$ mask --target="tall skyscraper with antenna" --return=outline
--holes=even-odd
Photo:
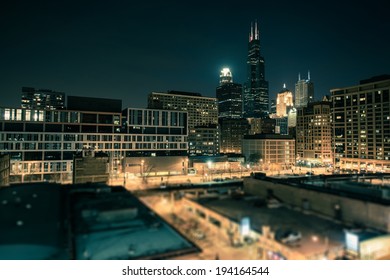
[[[298,79],[298,80],[295,86],[295,108],[299,108],[306,107],[309,103],[313,101],[314,95],[314,85],[310,78],[310,71],[308,71],[308,75],[307,79],[301,79],[301,76],[299,72]]]
[[[264,59],[261,55],[260,48],[260,35],[257,20],[251,24],[251,28],[249,36],[248,51],[247,64],[248,70],[247,75],[247,81],[244,86],[243,103],[243,115],[247,118],[258,118],[267,117],[269,110],[269,90],[268,81],[265,80],[265,66]]]

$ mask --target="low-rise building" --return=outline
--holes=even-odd
[[[255,135],[248,135],[244,137],[243,142],[243,154],[247,160],[256,157],[256,164],[260,164],[264,170],[277,171],[285,169],[286,170],[290,169],[295,163],[295,141],[292,137],[287,135],[267,134],[259,134]]]

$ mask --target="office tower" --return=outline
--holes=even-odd
[[[265,72],[264,59],[261,55],[260,46],[260,36],[257,22],[251,25],[251,30],[249,36],[247,66],[247,81],[244,86],[243,103],[243,113],[245,118],[262,118],[268,116],[269,112],[269,100],[268,81],[265,80]]]
[[[353,171],[390,172],[390,75],[383,75],[360,81],[359,85],[342,88],[331,89],[331,93],[333,105],[332,111],[334,151],[335,155],[335,167],[344,170]]]
[[[286,116],[284,117],[278,117],[274,118],[275,120],[275,134],[287,135],[289,134],[288,125],[288,117]]]
[[[287,89],[285,84],[284,83],[283,89],[279,92],[277,96],[276,109],[276,115],[279,117],[286,117],[293,106],[293,95],[291,91]]]
[[[271,134],[275,133],[276,120],[272,118],[248,118],[249,127],[249,131],[248,133],[249,135],[262,134]]]
[[[223,68],[220,75],[220,81],[219,85],[216,89],[216,96],[218,100],[218,118],[242,118],[242,85],[237,83],[233,83],[233,78],[231,72],[229,68]]]
[[[306,105],[312,101],[313,101],[314,95],[314,85],[310,78],[310,72],[308,72],[308,78],[306,79],[301,79],[301,75],[299,73],[297,84],[296,82],[295,89],[295,106],[297,109],[303,107],[308,106]]]
[[[270,114],[273,115],[271,114],[276,114],[276,109],[277,111],[276,107],[277,109],[276,100],[274,99],[272,99],[270,103]]]
[[[242,138],[248,131],[248,121],[242,117],[242,84],[233,83],[233,79],[232,74],[229,68],[223,68],[220,75],[220,81],[219,85],[216,89],[216,96],[218,100],[218,105],[220,136],[220,153],[229,154],[241,154]]]
[[[242,140],[244,135],[248,134],[249,127],[248,120],[244,118],[219,118],[220,128],[220,153],[229,154],[241,154],[242,150]]]
[[[32,109],[48,109],[52,110],[57,109],[65,109],[65,93],[46,89],[37,89],[29,87],[22,87],[21,108]]]
[[[296,108],[293,108],[289,111],[288,116],[288,127],[290,128],[294,128],[296,127],[297,117],[297,112]]]
[[[189,155],[217,155],[219,152],[218,104],[218,103],[216,98],[204,97],[200,94],[196,93],[177,91],[169,91],[166,93],[153,92],[148,95],[148,108],[153,109],[161,109],[186,111],[188,114],[188,127],[189,131],[188,136],[188,141]]]
[[[297,160],[304,161],[308,164],[315,165],[330,165],[332,162],[332,136],[331,111],[331,103],[327,101],[323,101],[319,102],[315,102],[309,103],[307,107],[302,107],[297,110],[296,133],[296,142]]]

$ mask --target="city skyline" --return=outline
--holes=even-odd
[[[354,85],[360,80],[389,72],[390,57],[387,52],[386,35],[390,24],[386,17],[383,1],[375,1],[369,6],[355,6],[345,3],[327,2],[328,6],[319,9],[309,5],[284,1],[272,3],[257,3],[251,0],[243,7],[228,1],[213,3],[200,2],[194,7],[176,1],[139,3],[136,8],[130,3],[116,1],[109,4],[103,1],[85,1],[81,3],[70,1],[64,3],[16,1],[8,4],[1,10],[0,24],[3,30],[0,48],[0,73],[3,81],[0,85],[2,100],[0,106],[20,107],[21,87],[28,86],[64,92],[68,95],[122,98],[124,107],[146,107],[148,93],[155,91],[179,90],[197,92],[208,97],[215,97],[215,88],[218,84],[220,69],[228,66],[234,74],[236,83],[245,83],[247,74],[246,56],[250,23],[257,20],[260,31],[261,51],[266,60],[265,75],[270,84],[269,91],[270,99],[274,98],[285,82],[288,88],[293,88],[299,75],[310,70],[312,80],[315,85],[315,99],[330,93],[330,89]]]

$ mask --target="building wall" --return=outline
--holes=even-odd
[[[188,144],[188,152],[190,156],[203,155],[209,155],[211,156],[219,154],[220,149],[219,140],[220,142],[219,128],[214,125],[207,126],[201,127],[200,126],[189,129]]]
[[[363,224],[368,227],[383,231],[390,232],[390,206],[366,201],[359,200],[327,193],[290,186],[282,183],[272,182],[258,179],[248,178],[244,178],[244,188],[245,192],[265,198],[269,195],[270,189],[274,196],[284,203],[294,208],[298,208],[302,211],[309,211],[313,213],[325,216],[332,219],[339,220],[344,223],[351,225],[358,223]],[[336,210],[339,206],[340,212]]]
[[[90,148],[108,153],[110,160],[110,173],[115,174],[121,171],[120,160],[126,156],[181,155],[187,155],[187,126],[185,112],[174,112],[167,110],[154,110],[140,109],[141,113],[140,123],[133,123],[131,117],[125,114],[138,110],[134,109],[125,110],[123,115],[119,113],[55,110],[43,110],[0,108],[0,152],[9,153],[11,162],[10,175],[10,182],[50,181],[67,182],[72,182],[73,156],[75,152],[80,151],[84,148]],[[167,123],[148,123],[152,119],[144,116],[156,113],[168,116]],[[171,123],[172,120],[178,121]]]
[[[187,112],[188,116],[188,143],[189,141],[188,152],[191,155],[214,155],[219,153],[218,103],[216,98],[204,97],[196,93],[180,92],[172,91],[167,93],[162,93],[152,92],[148,98],[148,108],[155,109],[178,110]]]
[[[94,152],[88,154],[88,151],[84,150],[80,156],[75,156],[73,163],[73,184],[93,182],[94,183],[107,183],[109,178],[109,159],[108,155],[99,156],[95,156]]]
[[[34,109],[51,109],[49,110],[64,109],[65,107],[65,94],[62,92],[58,92],[46,89],[37,89],[29,87],[23,87],[22,89],[21,108]]]
[[[308,79],[299,79],[296,84],[295,87],[295,106],[298,110],[298,108],[306,107],[309,102],[313,101],[314,93],[314,84],[310,81],[310,77],[308,77]]]
[[[305,160],[313,163],[316,162],[323,164],[328,164],[332,163],[333,156],[332,145],[332,135],[331,110],[331,104],[328,102],[318,102],[314,103],[311,103],[306,107],[299,108],[297,112],[296,141],[297,158],[300,160]]]
[[[282,139],[284,138],[276,139],[247,139],[243,138],[243,154],[247,160],[253,154],[259,154],[261,163],[266,168],[271,168],[271,165],[277,165],[281,169],[290,169],[293,164],[295,164],[295,140],[290,138]]]
[[[10,158],[8,154],[1,155],[0,153],[0,187],[3,186],[7,186],[9,185],[10,167]]]
[[[220,119],[220,153],[230,153],[241,154],[242,150],[242,142],[243,136],[247,134],[249,129],[249,125],[247,119]]]
[[[123,169],[127,176],[133,175],[138,176],[157,176],[178,175],[182,175],[187,174],[188,170],[188,157],[184,156],[167,156],[163,157],[126,157],[123,161]]]
[[[372,82],[368,81],[356,86],[331,90],[333,107],[332,112],[334,142],[335,162],[336,166],[342,170],[371,171],[390,171],[390,80],[387,76],[387,79]]]
[[[216,88],[216,96],[218,100],[218,114],[220,118],[242,118],[242,85],[235,83],[224,83]]]
[[[259,134],[264,133],[275,133],[275,129],[276,121],[275,119],[267,118],[262,118],[264,119],[258,118],[247,118],[250,128],[249,126],[249,130],[248,134],[251,135]]]
[[[276,115],[280,117],[284,117],[287,116],[289,109],[293,107],[293,97],[292,92],[286,89],[282,92],[278,93],[277,97],[276,114]]]

